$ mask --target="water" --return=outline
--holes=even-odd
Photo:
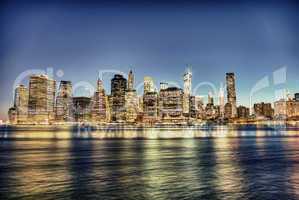
[[[61,132],[0,132],[0,199],[151,199],[263,199],[299,199],[299,137],[299,133],[288,131],[283,132],[269,131],[229,131],[224,130],[214,131],[171,131],[150,130],[142,132],[131,131],[113,132],[83,132],[79,133]]]

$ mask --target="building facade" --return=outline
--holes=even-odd
[[[28,88],[23,85],[20,85],[16,87],[15,91],[14,102],[14,106],[16,110],[16,119],[17,123],[26,123],[28,120],[28,103],[29,93]]]
[[[154,92],[155,90],[154,82],[152,78],[153,77],[145,76],[144,79],[144,94],[148,93],[149,92]]]
[[[91,114],[91,118],[93,122],[98,123],[103,123],[108,122],[108,98],[105,93],[105,91],[102,80],[98,77],[96,90],[92,99]]]
[[[72,91],[72,83],[69,81],[61,81],[59,87],[58,93],[56,98],[55,113],[55,117],[56,121],[70,122],[73,121],[73,115],[72,108],[73,110]]]
[[[190,109],[190,99],[192,87],[192,73],[189,67],[188,69],[187,67],[186,71],[183,76],[184,86],[184,91],[183,89],[184,94],[183,99],[183,113],[188,115],[189,117]]]
[[[159,117],[162,122],[169,123],[179,123],[184,122],[183,111],[183,90],[179,88],[175,87],[170,87],[164,90],[160,90],[159,99]]]
[[[157,92],[147,92],[147,93],[143,95],[143,122],[146,123],[150,123],[150,124],[154,123],[158,121],[158,106],[159,108],[158,100],[158,96]]]
[[[231,110],[232,108],[231,114],[231,118],[235,118],[237,116],[237,112],[236,97],[235,79],[235,74],[233,73],[227,73],[226,76],[227,92],[227,102],[231,104]]]
[[[55,103],[56,81],[52,79],[45,75],[33,75],[30,77],[29,84],[29,90],[28,113],[28,119],[33,123],[49,123],[53,121],[55,117],[54,107]]]
[[[111,83],[111,120],[114,122],[125,122],[126,118],[126,110],[125,105],[126,99],[127,83],[127,79],[125,79],[122,75],[118,74],[117,74],[112,78]]]
[[[274,114],[274,111],[272,107],[271,103],[266,103],[263,102],[259,103],[255,103],[254,106],[254,113],[257,118],[267,118],[272,119]]]

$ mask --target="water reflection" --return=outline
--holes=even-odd
[[[294,132],[283,132],[281,136],[276,132],[263,131],[259,132],[238,132],[223,130],[202,132],[189,130],[185,132],[174,130],[168,130],[160,131],[156,129],[147,131],[97,132],[10,132],[6,138],[0,137],[0,199],[18,198],[38,199],[179,199],[299,199],[299,147],[299,138],[294,136]]]

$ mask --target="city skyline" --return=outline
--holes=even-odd
[[[256,101],[274,102],[275,90],[283,88],[288,88],[291,94],[299,90],[298,76],[299,72],[298,49],[298,8],[294,2],[290,1],[278,2],[266,1],[259,3],[255,2],[218,4],[193,2],[182,4],[178,2],[172,3],[165,1],[161,3],[154,2],[149,6],[146,2],[136,3],[107,3],[75,4],[52,2],[54,3],[42,4],[35,1],[29,1],[25,3],[15,3],[4,3],[2,16],[3,22],[3,47],[1,56],[2,64],[0,76],[1,93],[0,100],[0,119],[7,119],[7,108],[12,105],[13,89],[13,82],[23,72],[30,69],[44,70],[53,67],[56,81],[62,80],[55,74],[61,69],[64,73],[62,79],[70,80],[74,83],[81,81],[88,81],[96,88],[96,71],[110,69],[126,72],[133,66],[135,73],[135,83],[141,83],[144,75],[153,76],[157,85],[161,82],[179,81],[181,88],[183,84],[181,77],[186,64],[191,64],[193,73],[192,85],[196,85],[202,82],[210,82],[218,86],[226,81],[222,74],[232,71],[238,75],[237,91],[239,104],[249,106],[249,94],[252,87],[261,79],[268,75],[270,82],[269,86],[256,95]],[[273,72],[285,66],[287,70],[287,79],[283,84],[275,85],[273,79]],[[207,95],[210,89],[202,88],[202,95]],[[105,90],[110,90],[106,83]]]
[[[127,75],[115,73],[113,77],[110,81],[111,85],[110,93],[104,90],[103,72],[99,71],[96,88],[86,82],[81,82],[80,86],[89,91],[90,96],[74,96],[74,89],[79,85],[73,85],[71,81],[61,80],[58,89],[56,80],[51,77],[51,74],[30,74],[28,87],[22,84],[17,85],[14,91],[13,106],[8,109],[9,124],[63,124],[68,122],[91,123],[99,124],[120,123],[156,125],[170,124],[177,125],[183,124],[190,125],[194,125],[209,121],[220,123],[235,123],[233,122],[250,123],[262,120],[272,120],[297,119],[299,116],[299,92],[292,95],[285,90],[278,90],[278,94],[283,96],[278,97],[275,102],[252,102],[251,108],[238,103],[238,94],[236,90],[237,83],[235,73],[231,72],[226,73],[226,102],[224,95],[224,87],[217,88],[208,84],[212,89],[208,94],[207,101],[201,96],[195,94],[196,90],[199,86],[195,86],[195,91],[192,91],[192,72],[189,64],[182,77],[184,84],[183,88],[177,85],[165,82],[160,82],[160,89],[155,85],[153,77],[145,76],[143,84],[138,86],[143,86],[143,93],[138,95],[136,89],[134,71],[131,68]],[[257,84],[257,90],[264,87]],[[281,79],[281,72],[278,71],[279,78]]]

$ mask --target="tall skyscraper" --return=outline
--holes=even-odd
[[[91,117],[91,98],[89,97],[73,97],[73,104],[74,112],[73,110],[74,116],[74,118],[76,122],[89,122]]]
[[[97,88],[92,99],[91,116],[92,121],[95,122],[107,122],[108,114],[107,115],[108,110],[107,107],[108,101],[108,97],[106,96],[102,80],[100,78],[100,73],[97,82]]]
[[[223,118],[224,116],[224,109],[225,105],[224,96],[224,89],[222,85],[221,85],[218,96],[219,103],[219,107],[220,117]]]
[[[128,88],[125,95],[125,99],[126,117],[126,121],[130,123],[132,123],[136,122],[137,118],[138,108],[138,98],[136,90],[134,88],[134,76],[132,70],[130,70],[128,77]]]
[[[133,90],[134,88],[134,76],[132,70],[130,70],[128,76],[128,90]]]
[[[24,85],[20,85],[15,89],[14,106],[16,110],[16,119],[18,123],[23,123],[27,122],[28,114],[28,99],[29,93],[27,87],[24,86]]]
[[[192,87],[192,73],[190,68],[187,68],[183,76],[184,84],[184,88],[183,93],[184,91],[183,106],[183,113],[188,114],[189,114],[190,110],[190,99]]]
[[[54,120],[54,112],[55,96],[56,84],[55,80],[48,78],[48,76],[44,75],[33,75],[30,77],[29,84],[29,95],[28,110],[28,114],[29,120],[35,123],[49,123],[49,122]]]
[[[145,76],[144,79],[144,94],[146,94],[148,92],[154,92],[154,82],[152,78],[153,77]]]
[[[69,81],[63,81],[63,79],[60,83],[58,93],[56,99],[55,113],[55,117],[57,121],[71,121],[73,120],[72,109],[72,83]]]
[[[236,96],[235,81],[235,77],[234,73],[227,73],[226,76],[227,92],[227,102],[230,103],[231,107],[231,117],[233,118],[237,117],[237,113]]]
[[[148,123],[153,123],[157,121],[158,117],[158,96],[157,92],[148,92],[143,95],[143,122]]]
[[[117,122],[124,122],[126,118],[125,100],[125,96],[127,88],[127,81],[123,76],[119,74],[115,74],[114,78],[112,78],[111,83],[111,115],[112,121]]]

